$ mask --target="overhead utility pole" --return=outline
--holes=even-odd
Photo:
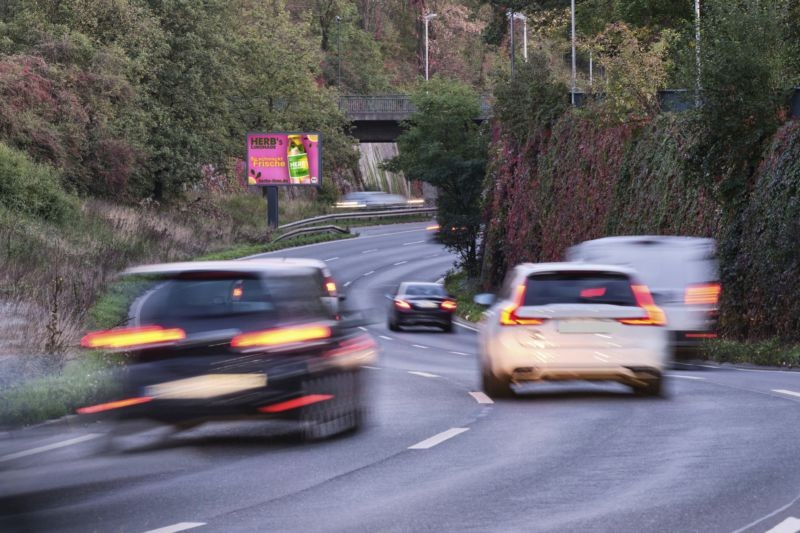
[[[700,0],[695,0],[694,4],[695,12],[695,29],[696,51],[696,79],[695,102],[695,107],[700,107],[701,103],[702,82],[701,79],[702,66],[701,61],[701,33]]]
[[[425,48],[425,80],[428,81],[429,77],[429,21],[437,17],[437,13],[429,13],[424,16],[424,26]]]
[[[575,18],[575,0],[571,0],[571,61],[572,65],[571,82],[571,103],[574,107],[575,103],[576,81],[576,41]]]
[[[527,16],[521,13],[514,13],[513,17],[523,21],[523,57],[526,63],[528,60],[527,23]]]

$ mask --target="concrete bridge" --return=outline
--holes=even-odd
[[[395,142],[398,136],[402,133],[401,122],[410,118],[416,109],[408,95],[381,95],[377,96],[342,96],[339,100],[339,107],[353,124],[352,134],[361,142]],[[481,97],[481,113],[475,120],[480,123],[488,118],[490,111],[490,106],[487,97]]]

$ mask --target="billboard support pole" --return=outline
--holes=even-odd
[[[263,193],[267,203],[267,227],[271,230],[277,229],[279,224],[278,219],[278,186],[267,186],[263,188],[264,192]]]

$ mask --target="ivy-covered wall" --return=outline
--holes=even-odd
[[[722,204],[715,179],[701,177],[692,169],[690,160],[700,141],[694,138],[686,115],[663,114],[650,121],[605,126],[581,113],[566,112],[549,127],[529,136],[523,147],[497,122],[493,128],[484,212],[486,227],[483,260],[483,285],[497,286],[509,266],[520,262],[561,260],[566,248],[584,240],[613,235],[655,234],[705,236],[719,239],[724,291],[721,322],[725,333],[738,338],[756,339],[777,336],[785,340],[800,340],[800,124],[790,121],[776,132],[744,198],[738,198],[736,209]]]

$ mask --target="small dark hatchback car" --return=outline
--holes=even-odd
[[[448,332],[453,332],[453,315],[457,307],[456,301],[450,296],[441,284],[426,282],[405,282],[400,284],[394,294],[386,297],[391,300],[388,312],[387,326],[390,330],[395,331],[404,326],[430,326],[439,327]]]
[[[137,267],[126,272],[121,283],[125,293],[139,295],[133,300],[125,326],[87,334],[82,341],[83,347],[124,352],[125,365],[119,374],[120,396],[112,401],[79,409],[80,414],[110,413],[121,419],[147,419],[184,427],[211,420],[281,418],[297,421],[300,434],[306,438],[321,438],[358,427],[363,413],[361,366],[374,361],[378,352],[371,337],[356,327],[366,321],[334,316],[324,300],[329,297],[318,269],[300,263],[251,260],[181,263]]]

